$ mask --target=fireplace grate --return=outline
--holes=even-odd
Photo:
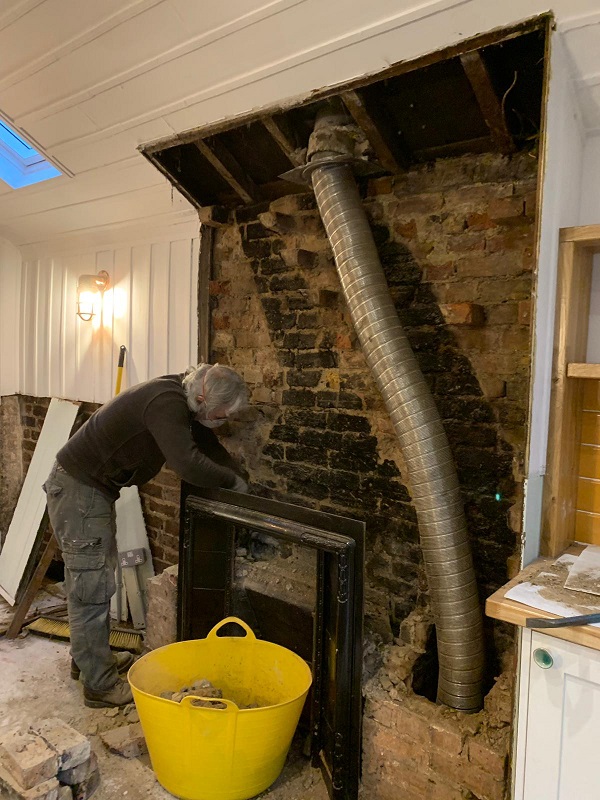
[[[290,543],[316,550],[316,604],[313,628],[312,687],[310,713],[312,761],[321,769],[332,800],[357,800],[360,772],[362,702],[363,587],[365,526],[362,522],[271,500],[224,491],[202,490],[184,484],[182,488],[178,616],[178,639],[201,638],[220,620],[231,613],[236,531],[251,529]]]

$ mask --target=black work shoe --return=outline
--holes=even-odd
[[[83,692],[84,696],[84,703],[86,707],[95,708],[108,708],[125,706],[133,702],[133,696],[129,685],[126,681],[120,680],[109,690],[101,691],[96,691],[84,686]]]
[[[133,664],[135,660],[135,656],[131,653],[127,651],[115,653],[115,660],[118,672],[120,674],[126,673]],[[80,669],[72,658],[71,661],[70,674],[72,679],[78,680],[80,676]]]

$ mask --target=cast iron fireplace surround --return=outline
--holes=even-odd
[[[182,484],[178,599],[178,640],[204,637],[214,625],[232,612],[236,533],[245,530],[263,533],[286,542],[316,550],[316,600],[314,616],[312,656],[313,687],[309,700],[310,706],[311,754],[314,765],[320,766],[332,800],[357,800],[360,775],[362,698],[361,691],[363,647],[363,586],[365,525],[361,522],[293,505],[223,490],[204,490]]]

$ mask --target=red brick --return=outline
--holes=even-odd
[[[462,325],[479,326],[484,324],[485,320],[485,313],[482,306],[474,303],[458,303],[454,304],[441,304],[440,309],[446,323],[450,325]]]
[[[528,300],[518,302],[518,320],[519,324],[524,325],[531,325],[531,302],[532,301]]]
[[[353,348],[351,337],[347,334],[341,333],[336,334],[336,345],[337,349],[348,350]]]
[[[226,295],[231,295],[231,282],[227,280],[223,281],[214,280],[209,282],[209,294],[213,296]]]
[[[413,240],[417,235],[417,228],[415,220],[413,219],[408,222],[403,223],[399,221],[393,224],[393,231],[399,238]]]
[[[452,729],[452,727],[443,721],[433,721],[431,728],[431,740],[432,746],[453,755],[460,755],[463,748],[463,738],[460,731]]]
[[[391,212],[393,216],[424,214],[434,214],[442,209],[443,202],[443,195],[440,193],[433,193],[415,194],[408,196],[396,193],[397,200],[391,206]]]
[[[212,320],[212,325],[215,330],[227,330],[231,327],[230,324],[230,319],[228,315],[225,314],[221,315],[213,315]]]
[[[467,226],[470,230],[477,231],[486,230],[497,227],[497,222],[493,221],[488,213],[474,213],[467,214],[466,219]]]
[[[391,176],[387,176],[369,180],[367,188],[367,196],[372,197],[378,195],[387,194],[391,193],[394,185],[394,178]]]
[[[468,744],[468,756],[470,761],[480,767],[487,773],[499,780],[504,780],[506,772],[508,754],[506,748],[496,749],[491,745],[476,738],[472,738]]]

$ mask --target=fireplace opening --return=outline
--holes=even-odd
[[[236,612],[250,624],[255,623],[257,635],[298,652],[310,663],[314,681],[303,717],[309,724],[311,758],[321,769],[331,800],[357,800],[360,777],[362,701],[364,547],[365,526],[362,522],[254,496],[233,495],[223,491],[204,491],[184,484],[181,505],[180,565],[178,577],[178,640],[203,637],[219,620]],[[287,553],[306,569],[307,563],[299,551],[310,550],[314,569],[314,608],[310,608],[310,582],[296,586],[305,596],[300,604],[293,602],[295,580],[290,573],[281,593],[271,591],[281,578],[274,575],[273,563],[282,558],[277,543],[281,540]],[[260,582],[248,567],[236,570],[236,561],[244,559],[250,550],[267,564],[269,580]]]
[[[432,627],[428,636],[424,653],[418,657],[414,664],[412,679],[412,689],[415,694],[426,698],[435,704],[437,697],[437,691],[439,668],[438,664],[437,643],[435,629]]]

